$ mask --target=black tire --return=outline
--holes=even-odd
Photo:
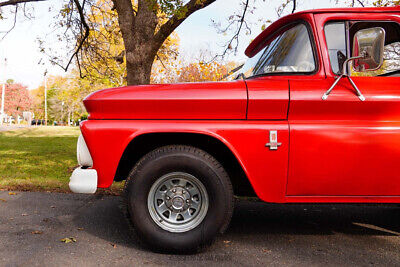
[[[186,253],[190,253],[195,252],[211,244],[217,234],[223,233],[229,225],[232,215],[234,203],[232,186],[228,175],[220,163],[209,154],[202,150],[190,146],[178,145],[172,145],[159,148],[147,154],[135,165],[125,183],[125,199],[129,218],[137,235],[151,250],[159,252]],[[148,198],[150,190],[154,183],[161,177],[172,172],[184,172],[194,176],[203,184],[207,192],[209,203],[204,219],[194,228],[185,232],[174,233],[163,229],[155,223],[150,214],[148,207]]]

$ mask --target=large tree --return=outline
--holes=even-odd
[[[150,82],[152,66],[159,50],[178,26],[192,14],[197,11],[206,7],[217,0],[111,0],[113,4],[112,10],[118,18],[119,29],[124,43],[124,53],[116,56],[124,58],[126,65],[126,81],[128,85],[139,84],[146,84]],[[91,35],[91,28],[90,17],[95,9],[101,10],[101,6],[97,3],[108,1],[106,0],[62,0],[66,3],[60,13],[60,25],[67,28],[73,34],[63,39],[67,44],[74,43],[74,46],[70,60],[63,65],[66,70],[75,61],[78,68],[81,69],[80,63],[86,54],[85,47],[93,47],[94,42],[88,42]],[[250,0],[242,0],[241,5],[244,10],[236,15],[232,15],[233,21],[229,22],[229,26],[238,25],[233,37],[228,43],[225,52],[232,49],[234,40],[237,44],[239,34],[242,29],[247,27],[245,20],[246,10],[247,12]],[[12,5],[16,6],[15,12],[18,10],[18,5],[47,0],[0,0],[0,7]],[[290,2],[295,2],[295,0],[285,0],[286,5]]]
[[[81,50],[76,55],[79,69],[83,78],[94,83],[100,83],[107,87],[113,87],[122,86],[126,84],[127,73],[124,41],[121,32],[118,21],[118,16],[112,0],[93,0],[85,9],[85,21],[90,29],[85,40],[81,40],[82,33],[80,19],[76,20],[71,19],[71,14],[73,17],[74,4],[72,3],[65,5],[61,12],[60,19],[56,21],[55,27],[61,27],[60,39],[64,40],[66,45],[71,44],[70,50],[76,51],[76,46],[82,43]],[[174,60],[178,54],[179,44],[179,37],[174,33],[169,36],[166,39],[153,57],[156,66],[160,65],[164,67],[170,63],[170,60]],[[51,61],[59,65],[64,67],[65,62],[59,60],[65,52],[61,50],[61,56],[59,57],[56,52],[50,50],[51,44],[44,41],[41,42],[42,51],[50,55]],[[159,21],[164,21],[166,16],[165,12],[157,15]],[[65,28],[70,31],[65,32]],[[74,40],[79,40],[78,44]]]
[[[152,66],[157,53],[164,43],[175,29],[187,18],[192,14],[216,1],[217,0],[111,0],[114,5],[113,9],[117,13],[119,25],[125,48],[125,53],[127,77],[126,76],[127,84],[149,84]],[[82,55],[81,50],[90,35],[90,26],[87,20],[91,7],[97,7],[97,0],[64,0],[69,7],[71,12],[65,12],[65,7],[61,12],[69,22],[63,24],[68,27],[74,24],[74,22],[79,22],[80,35],[76,35],[76,45],[71,60],[67,63],[65,68],[69,67],[72,61],[76,59],[79,67],[79,60]],[[24,4],[32,2],[47,1],[45,0],[8,0],[4,1],[0,1],[0,7],[14,5],[18,10],[18,4]]]
[[[207,6],[216,0],[191,0],[183,5],[181,0],[170,1],[142,0],[138,0],[138,4],[136,10],[133,6],[131,0],[113,0],[118,16],[118,20],[124,42],[126,54],[127,80],[127,84],[146,84],[150,82],[150,76],[153,62],[157,52],[168,37],[182,22],[194,12]],[[163,24],[158,14],[162,12],[168,16]]]
[[[67,67],[72,63],[72,58],[77,60],[77,66],[80,70],[84,69],[82,64],[88,57],[93,58],[108,53],[109,49],[104,50],[104,41],[116,41],[121,36],[124,48],[123,53],[114,54],[104,60],[100,59],[96,61],[110,63],[110,59],[123,62],[126,69],[126,83],[130,85],[150,83],[151,70],[155,60],[163,60],[162,51],[171,46],[171,35],[178,26],[187,18],[196,11],[202,9],[217,0],[64,0],[66,4],[62,10],[58,26],[67,29],[61,31],[59,38],[64,40],[66,44],[74,44],[73,51],[73,56],[69,62],[59,63],[61,57],[56,56],[54,62]],[[114,37],[103,40],[104,35],[100,38],[92,38],[102,33],[114,32]],[[95,14],[107,19],[102,23],[96,23]],[[118,23],[117,27],[113,27],[114,21]],[[86,76],[83,70],[82,76]]]
[[[163,44],[175,29],[193,13],[208,6],[217,0],[111,0],[113,4],[112,10],[115,11],[118,18],[118,22],[125,49],[122,56],[126,61],[127,84],[131,85],[136,84],[146,84],[150,82],[151,69],[158,52]],[[75,44],[71,59],[66,65],[66,70],[75,59],[79,68],[79,63],[84,54],[83,49],[90,36],[91,26],[88,12],[92,12],[94,8],[100,8],[98,4],[99,0],[64,0],[67,6],[60,12],[65,20],[62,25],[70,28],[74,28],[70,25],[77,25],[74,32]],[[238,27],[227,46],[227,50],[232,49],[233,43],[238,41],[238,37],[241,30],[247,26],[245,17],[249,4],[249,0],[242,0],[243,12],[236,16],[231,16]],[[0,0],[0,7],[42,1],[46,0]],[[374,5],[399,5],[399,0],[377,0]],[[296,0],[282,0],[282,9],[291,4],[294,12],[296,7]],[[363,5],[364,0],[353,0],[351,5],[359,4]]]

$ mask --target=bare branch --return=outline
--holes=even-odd
[[[164,63],[158,54],[156,54],[156,57],[160,62],[164,68],[164,69],[168,69],[165,65]]]
[[[291,13],[293,14],[295,12],[296,8],[296,0],[292,0],[293,4],[293,8]]]
[[[183,13],[178,11],[175,15],[174,15],[164,24],[163,24],[155,35],[155,39],[158,46],[162,46],[161,45],[164,41],[181,23],[193,13],[197,11],[206,7],[212,3],[216,1],[217,0],[190,0],[187,4],[181,7],[181,10],[184,11],[184,14],[180,14]]]
[[[357,1],[362,7],[366,7],[365,6],[362,0],[356,0],[352,0],[351,7],[354,7],[355,6],[355,2]]]
[[[5,40],[3,39],[15,28],[17,19],[18,7],[19,6],[15,6],[15,11],[13,23],[12,27],[9,30],[5,31],[5,32],[2,38],[1,39],[1,40]]]
[[[363,7],[365,7],[364,4],[361,0],[357,0],[358,3]]]
[[[67,71],[74,57],[78,58],[78,56],[77,56],[83,45],[86,40],[89,36],[90,29],[86,21],[83,9],[86,0],[84,0],[82,5],[80,5],[79,0],[73,0],[77,9],[79,14],[80,20],[85,31],[77,47],[74,52],[71,56],[66,66],[64,67],[60,66],[66,71]],[[78,61],[79,72],[80,70],[80,75],[82,75],[79,62]]]
[[[238,65],[238,66],[234,68],[229,71],[218,80],[219,81],[224,80],[231,75],[241,69],[244,65],[245,64],[242,64]]]
[[[239,23],[239,26],[237,30],[233,36],[229,41],[227,45],[222,54],[217,55],[212,58],[210,62],[214,61],[215,59],[219,57],[223,58],[227,53],[228,51],[234,49],[232,50],[236,53],[238,49],[238,43],[239,36],[242,30],[244,24],[249,30],[249,28],[245,20],[245,18],[249,5],[249,0],[246,0],[242,15],[241,16]],[[232,45],[235,41],[237,43],[233,49]]]
[[[37,2],[48,1],[46,0],[7,0],[9,1],[1,2],[0,3],[0,7],[14,5],[20,4],[22,3]]]
[[[75,54],[75,55],[78,67],[79,73],[81,79],[86,77],[86,76],[82,74],[82,71],[78,55],[78,53]]]

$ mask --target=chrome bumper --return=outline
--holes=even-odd
[[[70,178],[69,187],[72,192],[77,193],[83,193],[92,194],[96,192],[97,188],[97,171],[94,169],[82,169],[82,167],[78,167],[80,168],[75,169],[72,174]]]
[[[89,169],[93,166],[93,162],[92,158],[82,134],[78,137],[77,148],[77,159],[78,163],[81,167],[74,170],[70,178],[69,187],[72,192],[77,193],[85,193],[92,194],[96,192],[97,188],[98,178],[96,169]]]

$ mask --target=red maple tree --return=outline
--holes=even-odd
[[[22,111],[29,111],[32,105],[32,101],[26,86],[18,83],[13,84],[6,84],[5,92],[4,111],[6,114],[11,115],[15,118],[19,115],[22,116]],[[0,87],[0,93],[2,88],[2,84]],[[0,94],[0,102],[1,100],[1,92]]]

